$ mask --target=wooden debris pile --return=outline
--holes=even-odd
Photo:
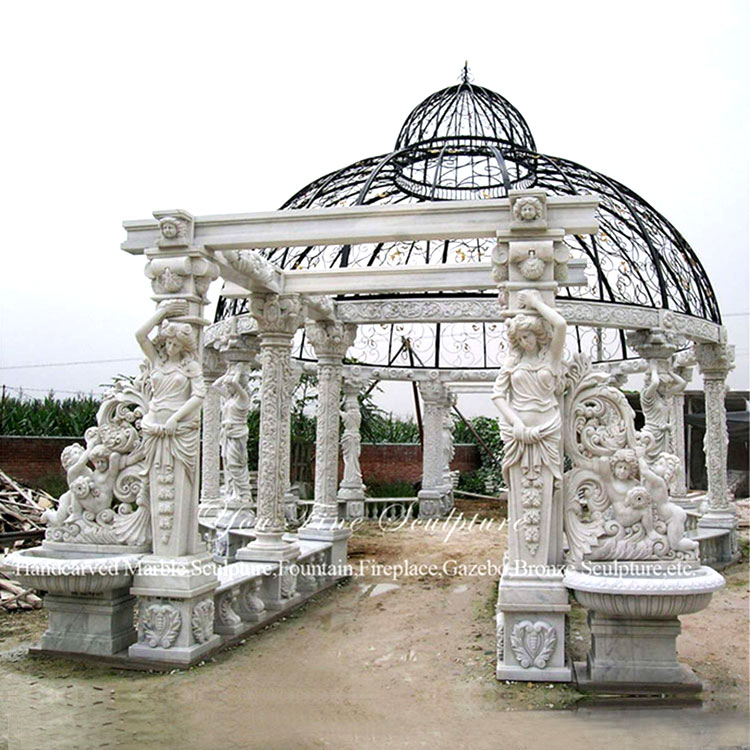
[[[41,516],[45,509],[54,507],[58,502],[46,492],[25,487],[0,470],[0,556],[23,547],[36,546],[44,536],[44,525],[41,520]],[[0,573],[0,609],[8,611],[40,608],[42,603],[41,598]]]

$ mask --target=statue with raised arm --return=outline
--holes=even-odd
[[[220,450],[224,471],[224,498],[228,507],[239,507],[243,504],[250,505],[252,499],[248,466],[247,443],[249,433],[247,419],[252,403],[248,385],[249,377],[242,362],[238,362],[230,365],[225,374],[212,385],[222,394],[221,411]]]
[[[518,293],[519,304],[530,311],[515,314],[507,323],[510,352],[495,382],[492,399],[500,414],[500,430],[505,446],[502,470],[509,489],[509,498],[514,510],[509,543],[510,558],[546,563],[549,541],[554,481],[562,478],[561,417],[558,398],[561,388],[562,363],[567,323],[556,310],[544,302],[537,290],[525,290]]]
[[[645,422],[642,432],[651,436],[651,440],[647,448],[647,456],[650,461],[655,460],[660,454],[671,451],[670,429],[672,410],[672,397],[684,391],[686,384],[685,380],[676,372],[659,372],[656,363],[652,363],[646,378],[645,386],[640,396],[641,407],[643,411]]]
[[[194,526],[195,533],[177,534],[176,538],[185,540],[189,548],[197,545],[197,515],[192,512],[192,504],[197,504],[197,478],[200,426],[200,411],[205,394],[204,380],[197,354],[198,344],[191,323],[173,319],[187,313],[187,302],[175,300],[161,304],[156,311],[137,331],[136,338],[147,359],[148,409],[141,422],[145,468],[151,489],[151,497],[157,500],[153,515],[155,553],[166,552],[170,554],[185,554],[185,550],[168,549],[176,520],[183,525]],[[180,519],[176,518],[175,502],[188,503],[190,513],[180,511]],[[148,336],[155,328],[158,334],[152,339]]]

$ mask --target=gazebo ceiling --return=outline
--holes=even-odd
[[[569,160],[539,153],[530,129],[519,111],[499,94],[471,83],[466,67],[458,84],[430,95],[409,114],[390,153],[365,159],[321,177],[302,189],[281,207],[287,209],[505,197],[510,189],[543,189],[554,195],[593,193],[600,197],[600,232],[594,236],[566,236],[573,258],[587,258],[589,286],[564,288],[558,297],[665,309],[720,323],[719,309],[711,284],[695,253],[674,226],[632,190],[608,177]],[[363,326],[354,348],[357,358],[370,364],[435,367],[498,367],[503,355],[499,325],[436,324],[438,325]],[[451,240],[268,249],[265,256],[285,269],[327,267],[420,265],[488,261],[493,247],[490,240]],[[629,356],[622,332],[579,328],[574,333],[577,347],[599,360],[620,359]],[[221,298],[217,310],[216,321],[248,311],[246,300]],[[297,353],[302,359],[314,358],[301,339]]]

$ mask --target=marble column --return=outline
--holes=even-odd
[[[201,487],[199,512],[201,518],[215,517],[219,505],[220,487],[220,427],[221,415],[220,394],[211,387],[221,374],[220,366],[223,364],[214,350],[205,349],[203,359],[203,369],[206,394],[203,405],[201,456]]]
[[[151,383],[167,387],[178,377],[190,387],[179,407],[171,401],[166,405],[155,391],[142,424],[147,465],[155,554],[142,556],[130,592],[138,597],[139,621],[137,642],[128,648],[131,657],[190,666],[219,645],[219,637],[213,633],[213,590],[219,585],[209,554],[198,534],[200,411],[205,395],[205,386],[201,364],[203,357],[203,327],[208,323],[202,317],[209,285],[218,275],[218,268],[201,248],[193,245],[193,218],[183,211],[154,213],[161,229],[155,246],[145,251],[147,258],[146,274],[151,283],[158,311],[137,331],[136,337],[151,364]]]
[[[449,513],[454,504],[453,481],[450,465],[455,455],[455,444],[454,439],[455,421],[453,415],[453,408],[456,402],[456,396],[448,391],[443,407],[441,438],[441,448],[443,468],[442,473],[442,482],[444,494],[442,500],[442,511],[444,515]]]
[[[736,515],[734,507],[730,501],[727,482],[727,464],[728,436],[725,405],[726,377],[734,365],[734,347],[723,344],[697,344],[695,348],[696,359],[704,381],[706,424],[704,447],[706,458],[708,489],[704,512],[699,522],[699,528],[714,528],[728,529],[732,540],[730,553],[733,557],[736,552]]]
[[[296,559],[300,553],[298,544],[283,539],[286,529],[283,511],[284,475],[289,469],[285,463],[284,448],[290,428],[290,396],[288,385],[292,371],[290,358],[292,339],[302,321],[303,309],[299,295],[253,294],[250,298],[251,313],[256,320],[260,343],[260,359],[262,368],[257,513],[255,528],[256,539],[237,552],[237,559],[255,561],[284,561]]]
[[[441,501],[444,497],[443,476],[444,461],[443,448],[443,425],[446,404],[449,400],[449,395],[445,386],[440,381],[423,381],[418,384],[423,403],[423,436],[422,487],[418,495],[420,518],[439,518],[442,514]]]
[[[687,460],[685,438],[685,425],[684,416],[685,404],[684,391],[692,377],[692,366],[695,362],[693,351],[679,352],[673,359],[672,368],[685,385],[673,394],[672,403],[671,436],[673,451],[680,459],[673,482],[673,493],[675,497],[680,498],[686,497],[688,492],[687,479]]]
[[[344,378],[343,385],[344,402],[341,415],[344,426],[344,432],[341,443],[344,466],[344,471],[337,498],[339,502],[346,503],[345,518],[359,518],[364,517],[364,509],[365,487],[363,482],[360,462],[361,444],[361,437],[360,433],[361,417],[359,395],[368,380],[349,376]]]
[[[300,539],[340,541],[344,544],[334,552],[333,564],[342,563],[342,548],[345,559],[345,542],[351,532],[338,524],[338,502],[337,497],[339,446],[339,408],[343,367],[342,360],[355,338],[356,326],[335,321],[308,321],[306,325],[307,337],[314,349],[318,360],[318,396],[315,473],[315,492],[313,512],[299,532]]]
[[[287,430],[282,437],[282,455],[283,464],[286,468],[283,477],[283,510],[285,518],[292,525],[298,524],[297,515],[298,495],[292,492],[291,487],[291,431]],[[289,377],[285,384],[285,398],[290,405],[293,395],[300,381],[303,371],[302,363],[292,360],[290,368]]]

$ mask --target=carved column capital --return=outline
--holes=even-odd
[[[305,327],[308,340],[313,347],[318,358],[334,358],[340,361],[344,357],[347,351],[354,341],[357,329],[356,325],[344,323],[337,321],[307,321]]]
[[[198,248],[183,246],[172,246],[168,248],[159,247],[145,250],[148,259],[144,273],[150,279],[156,302],[175,299],[182,299],[200,306],[207,304],[206,293],[211,282],[218,278],[219,272],[218,266]]]
[[[261,336],[272,335],[293,336],[302,323],[303,305],[299,295],[287,295],[252,293],[250,297],[250,312],[257,324],[258,332]]]
[[[440,381],[420,381],[418,385],[419,391],[425,406],[434,404],[438,405],[447,400],[449,393],[444,383]]]
[[[642,329],[627,333],[627,344],[645,359],[662,361],[666,367],[667,362],[684,344],[684,340],[674,333],[657,329]]]
[[[695,357],[700,371],[704,378],[715,379],[725,379],[728,374],[734,367],[734,363],[735,347],[724,344],[717,344],[701,343],[695,345]]]

